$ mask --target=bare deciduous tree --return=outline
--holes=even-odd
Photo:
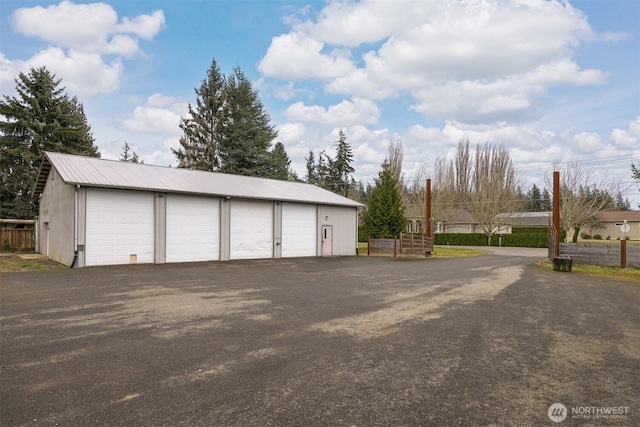
[[[517,188],[517,178],[509,153],[504,146],[495,147],[488,143],[483,146],[477,145],[473,158],[469,146],[469,139],[459,141],[457,150],[453,158],[449,160],[444,157],[437,158],[434,165],[434,185],[432,210],[435,220],[444,220],[445,213],[451,209],[466,209],[478,222],[481,228],[487,237],[490,245],[492,236],[504,225],[500,220],[499,214],[511,212],[516,210],[517,204],[516,192]]]
[[[471,190],[468,197],[468,210],[478,222],[488,239],[488,243],[491,244],[491,238],[502,226],[506,225],[498,214],[512,212],[516,209],[518,201],[516,197],[517,185],[516,173],[508,151],[504,146],[495,147],[486,142],[485,146],[476,146],[475,159],[471,183]]]
[[[621,179],[608,172],[604,173],[598,172],[594,169],[584,166],[577,162],[562,165],[556,162],[553,169],[560,172],[560,209],[561,229],[568,233],[573,230],[572,242],[577,242],[580,228],[597,222],[598,214],[612,208],[613,204],[612,194],[624,193],[628,190]],[[549,188],[553,188],[549,174],[545,174],[545,183]]]

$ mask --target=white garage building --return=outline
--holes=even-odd
[[[47,152],[40,168],[33,196],[41,201],[36,227],[38,251],[56,261],[77,267],[137,263],[157,263],[298,257],[355,255],[357,251],[358,208],[364,205],[309,184],[130,163],[57,153]]]

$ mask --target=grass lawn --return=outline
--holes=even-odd
[[[435,247],[433,252],[430,258],[443,258],[466,257],[484,255],[486,252],[482,250],[458,248]],[[358,242],[358,252],[360,256],[367,256],[367,242]],[[391,256],[389,255],[374,255],[377,256]]]
[[[37,271],[52,270],[67,269],[68,267],[51,260],[45,257],[38,256],[34,256],[34,254],[14,254],[2,253],[0,256],[0,272],[21,271]]]
[[[628,280],[640,284],[640,268],[629,267],[624,269],[613,266],[605,266],[586,264],[579,264],[573,263],[572,268],[572,273],[587,274],[619,279]],[[553,268],[552,262],[549,258],[538,262],[538,265],[551,271]]]
[[[617,240],[591,239],[578,239],[577,243],[581,243],[608,244],[612,244],[619,245],[621,241]],[[627,240],[627,245],[640,245],[640,240]]]

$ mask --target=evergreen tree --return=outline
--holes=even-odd
[[[125,142],[123,146],[123,151],[120,156],[120,161],[135,163],[141,163],[137,154],[135,151],[131,154],[129,154],[130,150],[130,147],[126,141]]]
[[[308,157],[305,158],[306,162],[306,171],[305,182],[309,184],[314,184],[314,185],[318,184],[317,167],[315,159],[315,155],[313,150],[309,150]]]
[[[526,210],[530,212],[539,212],[543,211],[543,207],[544,201],[543,203],[542,193],[537,185],[533,184],[531,188],[526,195]]]
[[[339,132],[339,138],[336,144],[336,158],[329,162],[329,184],[328,188],[332,191],[346,197],[349,192],[351,180],[351,174],[356,170],[350,165],[353,161],[353,155],[351,147],[347,141],[342,128]]]
[[[331,178],[330,174],[332,166],[332,160],[323,149],[318,155],[316,170],[317,181],[316,185],[322,188],[332,191],[330,186],[331,182]]]
[[[542,212],[547,212],[552,210],[552,204],[551,195],[548,189],[546,188],[545,188],[542,193],[541,200],[541,205],[540,207]]]
[[[65,88],[60,86],[61,80],[44,67],[30,69],[28,74],[20,73],[15,81],[18,97],[3,96],[0,105],[0,217],[20,219],[30,219],[37,215],[38,205],[30,196],[45,151],[49,151],[100,157],[84,112],[83,106],[76,97],[71,97],[64,93]]]
[[[269,178],[281,180],[289,180],[292,175],[290,168],[290,160],[287,154],[284,146],[281,142],[277,142],[271,152],[271,160],[270,162],[271,168],[267,176]]]
[[[631,204],[628,198],[624,198],[621,192],[619,190],[615,198],[614,204],[614,208],[615,210],[626,211],[630,211],[631,209]]]
[[[364,231],[368,236],[376,238],[390,238],[406,229],[406,219],[397,180],[393,176],[387,160],[385,160],[374,186],[368,198],[368,208],[363,212],[362,219],[362,224]]]
[[[226,91],[226,100],[224,108],[224,120],[218,147],[220,162],[220,172],[263,177],[269,175],[271,157],[269,150],[272,141],[278,136],[270,122],[270,117],[264,109],[257,92],[239,67],[235,67],[232,76],[227,78]]]
[[[180,124],[183,134],[180,140],[180,148],[172,151],[179,161],[179,167],[207,171],[217,171],[219,167],[218,147],[224,123],[224,109],[226,97],[225,79],[221,72],[214,58],[207,72],[207,76],[201,83],[200,87],[195,89],[196,97],[196,104],[195,108],[189,103],[187,116],[182,118]]]

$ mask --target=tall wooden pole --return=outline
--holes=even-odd
[[[554,254],[555,258],[560,256],[560,171],[553,171],[553,196],[552,213],[553,231],[556,236],[555,241]]]
[[[431,206],[431,180],[429,177],[426,181],[426,199],[425,230],[425,234],[427,238],[433,238],[432,230],[432,226],[431,219],[432,215]]]

